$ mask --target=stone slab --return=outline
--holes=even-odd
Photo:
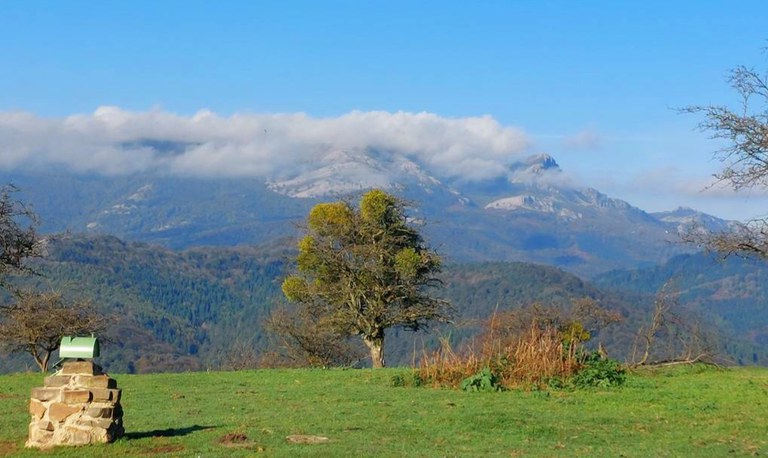
[[[92,376],[86,375],[82,375],[77,378],[77,383],[84,388],[101,388],[116,389],[117,385],[115,380],[106,375],[96,375]]]
[[[54,432],[37,428],[37,424],[30,424],[29,433],[29,439],[26,445],[28,446],[42,446],[49,443],[53,438]]]
[[[107,428],[97,427],[92,427],[90,431],[90,439],[92,443],[106,443],[111,442],[114,440],[108,432]]]
[[[85,414],[92,418],[112,418],[114,409],[110,407],[91,407],[86,410]]]
[[[90,391],[92,395],[92,400],[95,402],[119,402],[121,398],[121,389],[93,388]]]
[[[45,420],[44,420],[37,423],[36,427],[41,430],[48,431],[54,431],[54,425],[51,421]]]
[[[33,388],[31,392],[31,398],[39,401],[43,401],[59,400],[60,396],[61,390],[57,388],[41,388]]]
[[[103,373],[101,367],[92,361],[68,361],[63,363],[62,367],[58,374],[65,375],[102,375]]]
[[[64,403],[71,404],[78,404],[87,403],[91,401],[92,396],[90,391],[86,390],[63,390],[63,395],[62,399]]]
[[[87,445],[91,443],[90,428],[85,428],[73,426],[64,426],[61,430],[56,432],[54,439],[56,440],[56,445]]]
[[[60,387],[68,385],[72,379],[72,375],[52,375],[44,378],[44,387]]]
[[[44,415],[47,410],[45,406],[40,402],[34,399],[30,399],[29,412],[35,419],[41,419]]]
[[[80,412],[83,408],[80,406],[72,406],[65,404],[56,402],[52,404],[49,408],[49,418],[54,421],[58,422],[62,422],[68,417],[73,414]]]
[[[96,418],[88,420],[86,424],[92,427],[97,428],[108,429],[112,427],[114,422],[111,418]]]

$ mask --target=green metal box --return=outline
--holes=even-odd
[[[59,350],[59,358],[87,358],[91,359],[100,356],[100,350],[98,338],[92,337],[82,337],[64,336],[62,338]]]

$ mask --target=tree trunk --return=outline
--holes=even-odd
[[[42,362],[43,363],[41,368],[43,372],[47,372],[49,368],[49,365],[51,357],[53,350],[45,350]]]
[[[373,336],[363,336],[363,340],[368,347],[370,351],[373,368],[383,368],[384,366],[383,346],[384,338],[384,334],[383,330]]]
[[[45,351],[41,354],[39,354],[34,346],[31,346],[29,350],[39,368],[41,372],[47,372],[48,368],[49,359],[50,359],[51,352],[45,352]]]

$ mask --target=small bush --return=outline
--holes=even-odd
[[[619,362],[615,360],[604,358],[597,352],[592,352],[586,356],[581,369],[573,376],[571,381],[575,387],[581,388],[592,387],[597,387],[604,388],[622,385],[626,380],[626,372]]]
[[[492,372],[489,367],[485,367],[478,373],[465,379],[461,382],[460,387],[463,391],[478,392],[494,392],[503,390],[499,377]]]
[[[391,379],[391,383],[393,387],[418,387],[422,386],[424,382],[418,372],[412,371],[405,374],[395,374]]]

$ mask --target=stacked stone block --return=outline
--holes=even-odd
[[[32,418],[29,427],[29,436],[26,447],[47,448],[60,445],[81,445],[112,442],[123,435],[122,409],[120,404],[121,390],[117,388],[116,381],[103,372],[99,366],[90,361],[69,361],[64,363],[59,371],[44,379],[44,387],[32,388],[29,410]]]

